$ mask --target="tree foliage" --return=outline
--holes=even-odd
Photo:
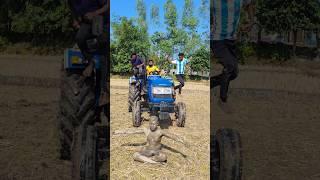
[[[146,57],[149,55],[149,45],[146,40],[144,35],[141,32],[141,28],[135,24],[133,20],[124,17],[118,22],[112,23],[113,33],[114,40],[111,45],[111,49],[112,71],[115,72],[130,72],[131,65],[129,60],[132,52],[135,52]]]
[[[151,34],[146,34],[142,31],[143,27],[140,23],[141,19],[146,20],[145,15],[146,7],[143,0],[136,0],[138,16],[134,19],[130,20],[124,18],[120,21],[113,23],[114,39],[111,43],[113,72],[129,72],[131,64],[127,61],[130,57],[130,53],[134,51],[150,59],[153,59],[157,65],[166,70],[173,68],[165,58],[166,55],[177,56],[178,52],[184,52],[188,58],[188,56],[194,56],[190,67],[196,71],[205,71],[209,69],[209,49],[206,41],[201,39],[201,35],[196,31],[199,26],[199,20],[195,14],[194,4],[192,0],[185,0],[183,12],[182,12],[180,17],[176,6],[172,0],[166,0],[163,6],[164,14],[163,18],[166,30],[161,32],[155,32]],[[160,25],[159,6],[152,3],[150,13],[150,19],[155,25]],[[209,1],[203,0],[203,6]],[[138,23],[134,23],[136,19]]]
[[[151,18],[152,22],[156,25],[159,25],[160,21],[159,16],[159,7],[153,4],[151,7]]]
[[[61,42],[65,42],[73,31],[70,21],[71,21],[70,12],[69,8],[64,0],[40,0],[34,1],[10,0],[3,0],[0,4],[0,36],[7,39],[11,42],[17,42],[21,41],[32,42],[36,44],[53,44]]]
[[[317,0],[299,1],[301,0],[259,0],[257,6],[257,18],[259,23],[262,28],[268,32],[274,33],[285,34],[293,32],[293,56],[295,56],[297,33],[298,30],[305,30],[316,29],[317,24],[319,24],[319,14],[320,8],[319,1]]]

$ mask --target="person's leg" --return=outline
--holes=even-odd
[[[166,162],[167,161],[167,157],[164,153],[160,152],[159,153],[159,154],[152,157],[151,159],[157,162]]]
[[[223,66],[223,70],[221,74],[217,76],[214,76],[211,80],[212,86],[216,86],[220,85],[220,97],[223,102],[226,102],[227,100],[229,83],[231,75],[235,72],[235,63],[236,59],[233,53],[233,52],[230,51],[228,42],[226,40],[224,41],[217,41],[213,43],[213,48],[215,57],[219,59],[218,60]]]
[[[179,84],[179,85],[175,85],[174,88],[174,90],[178,89],[180,85],[179,79],[179,76],[181,75],[177,74],[176,75],[176,79],[178,80]]]
[[[76,37],[75,39],[78,46],[85,60],[88,61],[88,65],[84,71],[83,70],[83,75],[87,77],[89,77],[91,74],[94,67],[94,63],[92,59],[93,56],[92,55],[89,51],[87,45],[87,40],[93,37],[91,30],[92,27],[91,24],[83,23],[81,23],[80,27],[76,35]]]
[[[226,51],[226,49],[225,45],[223,41],[212,41],[211,48],[212,46],[213,56],[213,57],[217,59],[219,63],[223,65],[223,58],[225,53],[222,51]],[[223,73],[220,74],[215,76],[212,76],[210,79],[210,88],[214,88],[221,85],[221,82],[223,78]]]
[[[179,83],[180,81],[179,94],[181,94],[182,88],[183,86],[184,88],[184,76],[182,73],[180,76],[180,79]]]
[[[235,41],[231,40],[227,40],[226,43],[227,46],[229,50],[231,58],[230,56],[230,58],[232,61],[233,66],[232,70],[233,69],[231,73],[230,74],[229,81],[227,82],[227,86],[226,93],[228,93],[228,92],[230,81],[235,80],[238,76],[239,72],[238,65],[238,61],[236,53],[236,48]]]
[[[155,164],[157,164],[160,163],[153,160],[151,159],[153,158],[147,157],[138,152],[135,152],[133,156],[134,160],[141,162]]]
[[[179,83],[179,85],[177,85],[173,88],[176,89],[174,90],[179,89],[179,94],[181,94],[181,89],[184,85],[184,78],[182,74],[176,74],[176,77]]]

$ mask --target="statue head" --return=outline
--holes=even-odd
[[[150,120],[149,127],[150,125],[150,130],[152,131],[156,131],[157,130],[158,122],[158,118],[156,116],[152,116]]]

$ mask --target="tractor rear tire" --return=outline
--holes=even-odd
[[[181,102],[178,102],[176,106],[175,107],[176,124],[179,127],[184,127],[186,118],[186,107],[185,103]]]
[[[94,82],[93,78],[82,79],[81,72],[63,72],[62,74],[60,102],[59,120],[60,140],[61,145],[60,152],[60,158],[67,160],[72,160],[72,179],[86,179],[87,174],[91,174],[91,172],[98,172],[96,166],[92,166],[92,162],[98,160],[93,156],[87,153],[96,151],[96,146],[94,142],[97,139],[92,139],[93,129],[87,127],[93,126],[96,118],[95,106],[96,104]],[[80,167],[90,167],[90,172],[87,172]]]
[[[214,140],[214,146],[213,150],[214,154],[213,161],[213,180],[241,180],[242,174],[242,150],[240,136],[238,132],[234,130],[230,129],[219,129],[216,133]]]
[[[142,122],[141,113],[141,101],[138,100],[137,102],[136,100],[133,106],[132,113],[133,126],[136,127],[140,127]]]
[[[130,84],[129,87],[128,103],[128,111],[131,112],[132,112],[132,109],[135,101],[139,100],[140,94],[139,90],[135,87],[135,84]]]

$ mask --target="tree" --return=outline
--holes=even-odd
[[[205,72],[210,70],[210,53],[208,47],[207,47],[204,45],[203,45],[198,49],[196,50],[192,57],[193,58],[191,62],[190,61],[190,66],[193,71],[199,72],[203,71]]]
[[[144,36],[141,32],[139,27],[134,24],[134,20],[122,17],[119,22],[112,22],[113,35],[113,39],[111,45],[111,56],[112,72],[130,72],[131,66],[129,59],[132,52],[135,52],[146,57],[149,55],[149,43],[146,42]]]
[[[312,22],[311,21],[311,14],[314,13],[314,7],[312,7],[312,1],[288,0],[259,0],[257,8],[257,18],[262,28],[269,32],[283,34],[293,32],[294,37],[293,38],[293,55],[295,58],[296,51],[297,31],[309,26]]]
[[[166,0],[164,7],[165,11],[165,23],[167,26],[167,30],[169,34],[170,37],[174,38],[174,35],[177,28],[177,10],[175,4],[171,1],[173,0]]]
[[[159,25],[160,24],[159,15],[159,7],[153,4],[152,3],[151,10],[151,18],[152,22],[156,25]]]
[[[138,20],[139,26],[144,27],[147,31],[147,21],[146,10],[146,6],[143,0],[136,0],[136,7],[138,14]]]
[[[198,20],[193,14],[193,1],[191,0],[185,0],[183,13],[182,18],[182,23],[183,27],[190,31],[190,32],[194,33],[198,24]]]

